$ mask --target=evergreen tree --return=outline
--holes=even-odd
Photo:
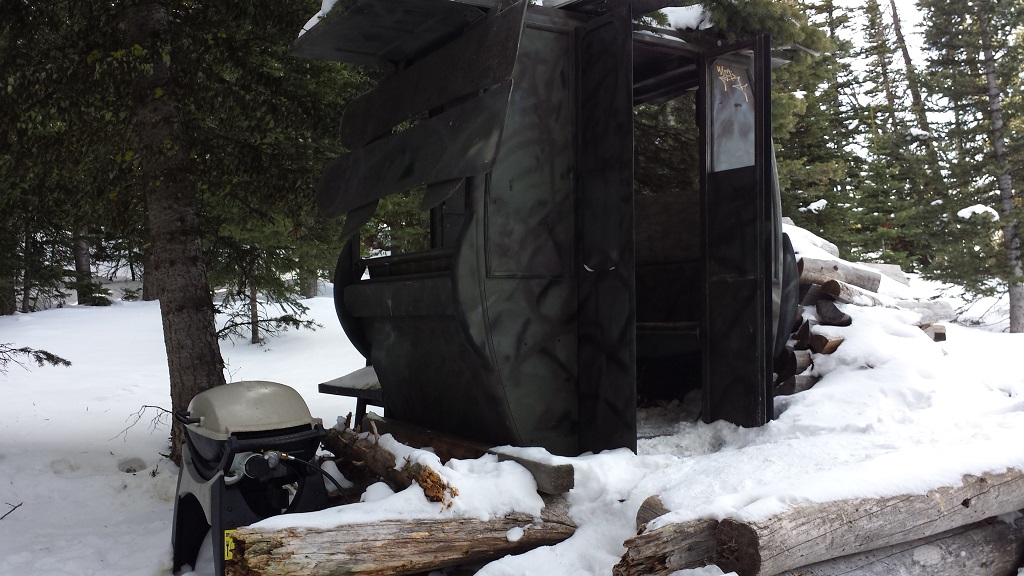
[[[861,160],[849,147],[862,123],[855,96],[854,77],[849,64],[853,44],[843,38],[843,32],[849,25],[849,16],[831,0],[816,3],[808,2],[802,5],[811,22],[827,33],[827,42],[815,56],[800,52],[796,57],[807,62],[801,74],[784,74],[788,66],[777,72],[776,91],[798,94],[801,107],[787,138],[777,139],[777,160],[782,191],[783,213],[791,217],[796,224],[833,241],[848,255],[855,247],[852,228],[856,216],[853,199],[861,171]],[[808,209],[812,205],[824,200],[824,209]]]
[[[958,241],[948,243],[928,274],[939,279],[960,282],[979,294],[997,288],[989,281],[996,277],[1009,295],[1011,332],[1024,331],[1024,281],[1020,255],[1021,214],[1019,190],[1011,160],[1016,150],[1009,140],[1018,121],[1013,103],[1022,91],[1024,68],[1021,57],[1021,32],[1024,28],[1024,9],[1019,2],[995,0],[976,2],[965,0],[946,2],[922,0],[926,25],[925,41],[929,52],[929,85],[935,95],[949,103],[952,119],[945,127],[949,149],[949,194],[944,204],[945,214],[938,228]],[[958,215],[964,209],[979,204],[997,210],[998,220],[976,215],[965,218]]]

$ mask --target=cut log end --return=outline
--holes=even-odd
[[[760,573],[762,562],[757,532],[747,525],[728,519],[719,522],[715,537],[716,546],[714,558],[714,563],[725,572],[735,571],[739,576],[754,576]]]

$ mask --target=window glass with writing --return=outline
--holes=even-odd
[[[712,148],[711,171],[719,172],[735,168],[755,165],[755,117],[752,72],[749,67],[736,63],[726,56],[715,60],[709,68],[710,80],[708,84],[710,96],[712,127]]]

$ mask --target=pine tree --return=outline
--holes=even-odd
[[[1019,186],[1011,160],[1015,150],[1008,137],[1015,131],[1017,110],[1012,104],[1022,91],[1021,32],[1024,28],[1024,8],[1018,2],[994,0],[985,2],[923,0],[926,26],[925,40],[929,53],[929,85],[934,94],[948,102],[952,118],[945,127],[948,144],[950,190],[940,228],[958,241],[948,243],[929,275],[940,279],[960,282],[977,293],[990,292],[997,287],[990,281],[996,277],[1009,295],[1011,332],[1024,331],[1024,277],[1022,273],[1020,248],[1021,220]],[[998,220],[976,215],[965,218],[957,215],[961,210],[977,204],[996,208]]]
[[[860,172],[860,158],[851,152],[847,143],[854,140],[861,122],[852,84],[853,76],[849,63],[852,47],[841,31],[848,27],[849,16],[830,0],[804,3],[803,8],[813,23],[827,33],[827,42],[816,56],[800,53],[795,56],[807,63],[803,68],[793,67],[799,74],[789,74],[789,65],[777,71],[776,92],[800,94],[801,108],[790,131],[776,140],[783,211],[797,224],[837,243],[846,254],[855,247],[852,227],[855,214],[851,201]],[[824,200],[826,205],[820,209],[808,209],[812,205]]]

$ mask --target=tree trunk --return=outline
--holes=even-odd
[[[86,237],[86,231],[81,229],[76,229],[73,234],[73,251],[75,266],[75,287],[79,304],[90,304],[93,296],[91,267],[89,250],[90,248],[88,240]]]
[[[259,311],[258,294],[254,285],[250,287],[248,298],[248,305],[250,318],[251,338],[251,344],[260,344],[262,340],[260,336],[259,325]]]
[[[912,106],[915,117],[921,129],[930,135],[925,141],[926,151],[929,164],[928,172],[932,177],[934,183],[941,183],[941,178],[939,161],[930,124],[921,93],[917,71],[913,64],[902,29],[896,3],[896,0],[889,0],[891,9],[894,33],[905,64],[906,79],[912,102]]]
[[[30,296],[31,294],[31,285],[34,280],[32,275],[33,265],[32,258],[33,246],[33,238],[27,222],[24,231],[23,265],[22,284],[22,291],[21,312],[26,314],[32,311]]]
[[[882,87],[885,95],[887,107],[886,114],[888,118],[888,124],[882,132],[895,129],[896,125],[896,100],[890,75],[889,63],[883,54],[882,49],[888,45],[888,41],[885,32],[881,8],[876,0],[872,0],[868,5],[869,23],[872,15],[877,16],[877,25],[870,32],[877,47],[876,60],[875,64],[881,76]]]
[[[201,250],[200,231],[194,187],[189,180],[189,156],[177,99],[177,88],[168,59],[164,59],[163,38],[169,28],[169,9],[161,2],[146,2],[126,8],[126,38],[128,47],[140,47],[145,51],[132,82],[132,130],[141,157],[151,255],[150,267],[146,271],[158,289],[170,380],[171,409],[176,412],[185,408],[196,394],[224,382],[223,364],[214,323],[214,310]],[[171,457],[179,462],[183,433],[179,424],[173,426]]]
[[[142,301],[154,301],[159,299],[158,288],[156,284],[156,273],[151,273],[153,269],[152,246],[150,239],[151,235],[147,229],[147,240],[143,246],[141,254],[142,268]]]
[[[1020,248],[1019,225],[1015,212],[1015,195],[1006,146],[1001,104],[1002,94],[996,75],[995,61],[987,16],[981,8],[978,13],[989,107],[991,149],[997,173],[996,178],[1000,199],[1000,214],[1003,236],[1003,250],[1011,277],[1007,279],[1010,311],[1010,331],[1015,333],[1024,332],[1024,270],[1022,266]]]
[[[11,315],[17,311],[16,290],[16,283],[14,277],[7,277],[8,271],[0,280],[0,316]]]

